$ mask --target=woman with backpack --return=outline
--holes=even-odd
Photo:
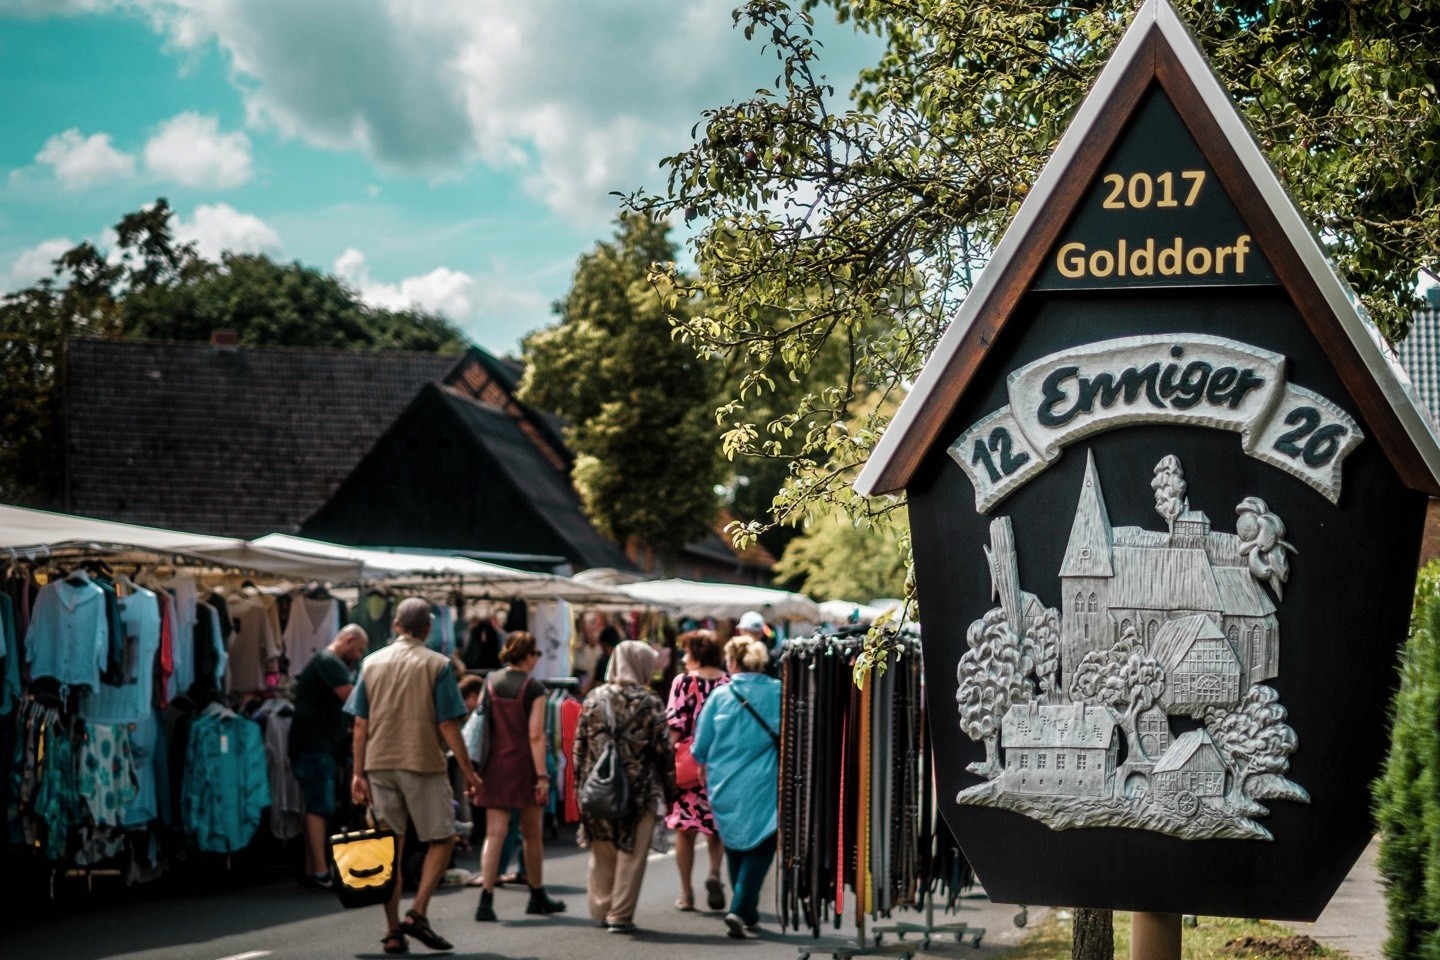
[[[698,780],[698,766],[689,754],[699,714],[710,693],[729,679],[722,667],[722,645],[712,631],[698,628],[677,637],[677,647],[684,651],[683,662],[684,672],[675,677],[671,685],[667,715],[671,738],[676,750],[676,776],[680,794],[666,818],[666,827],[676,831],[675,846],[681,893],[674,903],[677,910],[690,911],[695,909],[692,875],[697,840],[703,836],[708,850],[707,905],[710,910],[722,910],[727,906],[720,874],[723,857],[723,848],[705,788]]]
[[[728,641],[724,650],[731,681],[713,691],[704,704],[695,732],[692,755],[702,768],[702,776],[724,847],[732,889],[730,908],[724,919],[729,937],[743,939],[759,925],[758,898],[776,851],[778,797],[777,786],[781,683],[764,673],[771,657],[765,643],[741,634]]]
[[[575,739],[574,758],[581,810],[580,844],[590,848],[588,898],[591,914],[598,925],[618,934],[635,930],[633,915],[644,876],[652,833],[659,817],[677,797],[673,751],[667,727],[665,705],[649,686],[658,654],[645,643],[624,640],[615,647],[609,659],[606,683],[593,689],[585,698]]]

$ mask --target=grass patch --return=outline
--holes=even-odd
[[[1181,960],[1349,960],[1349,955],[1342,951],[1327,947],[1284,926],[1273,922],[1226,918],[1200,917],[1195,927],[1182,927]],[[1071,954],[1072,932],[1068,911],[1056,911],[1015,949],[1007,954],[1006,960],[1068,960]],[[1114,915],[1115,960],[1128,960],[1130,953],[1130,913],[1117,911]]]

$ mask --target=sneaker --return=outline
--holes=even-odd
[[[300,878],[300,885],[311,889],[330,890],[334,890],[334,882],[328,871],[326,873],[315,875],[306,874]]]
[[[745,925],[739,916],[733,913],[727,913],[724,918],[724,922],[727,928],[727,934],[730,938],[739,939],[745,939],[747,935],[745,931]]]
[[[613,922],[607,924],[607,930],[611,933],[629,933],[636,930],[636,925],[632,922]]]

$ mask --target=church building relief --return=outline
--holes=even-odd
[[[1298,740],[1274,689],[1264,683],[1280,674],[1278,611],[1295,548],[1286,541],[1284,523],[1259,497],[1247,497],[1235,507],[1235,533],[1214,530],[1209,515],[1191,506],[1182,464],[1168,455],[1155,466],[1149,482],[1164,529],[1111,526],[1094,457],[1089,454],[1066,549],[1059,570],[1059,605],[1049,608],[1019,584],[1017,550],[1009,517],[994,519],[986,552],[996,606],[969,627],[967,651],[957,665],[959,725],[970,738],[986,745],[986,759],[969,766],[986,780],[958,794],[958,803],[1011,809],[1058,829],[1102,826],[1147,829],[1188,839],[1229,838],[1274,839],[1257,821],[1270,813],[1260,800],[1310,801],[1306,790],[1285,777]]]

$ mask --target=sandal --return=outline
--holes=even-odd
[[[400,924],[400,931],[418,940],[428,948],[432,950],[444,951],[453,950],[453,944],[441,936],[432,929],[427,918],[417,913],[413,909],[407,911],[405,920]]]
[[[408,943],[405,936],[399,929],[388,931],[382,940],[383,951],[388,954],[405,954],[409,952]]]
[[[677,911],[688,912],[695,911],[693,895],[680,895],[674,902],[674,907]]]

